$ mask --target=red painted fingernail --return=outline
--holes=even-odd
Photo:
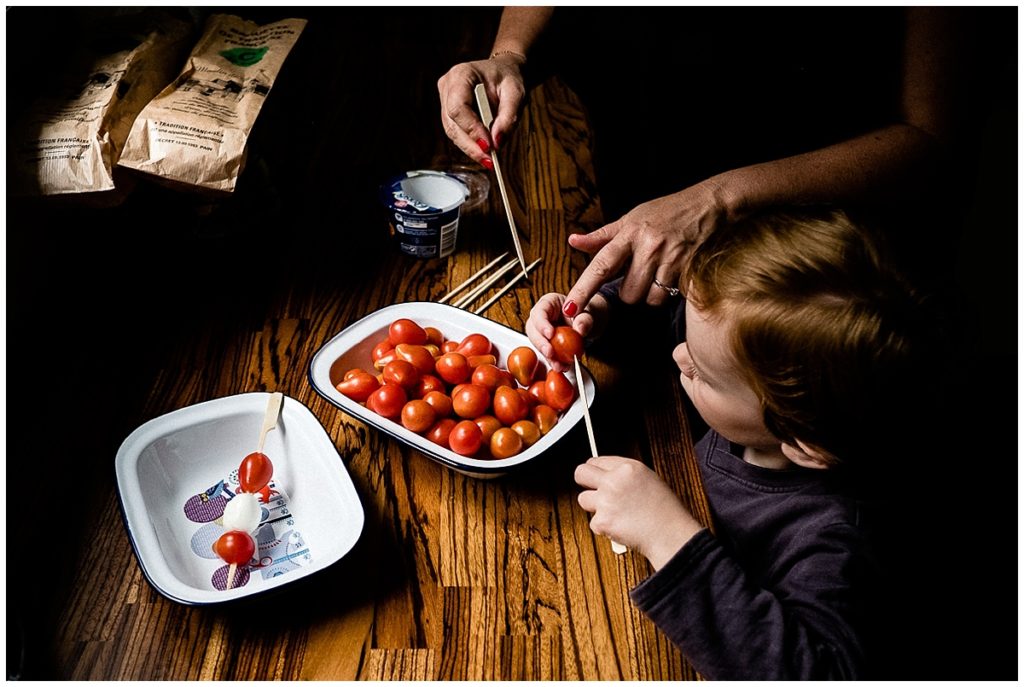
[[[490,147],[487,141],[481,138],[476,141],[481,150],[486,154],[490,152]]]
[[[493,163],[490,158],[485,158],[481,160],[481,164],[490,170],[494,171],[494,167]]]
[[[570,300],[565,303],[563,309],[563,313],[568,317],[573,317],[576,313],[578,309],[577,305],[574,301]]]
[[[501,133],[495,133],[494,136],[494,143],[496,148],[500,148],[500,142],[502,137]]]

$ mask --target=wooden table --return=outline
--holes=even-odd
[[[387,241],[383,216],[325,217],[319,207],[297,212],[292,225],[256,226],[249,233],[199,211],[194,230],[173,229],[154,212],[144,228],[123,220],[129,213],[85,215],[79,209],[43,212],[39,232],[13,229],[11,275],[22,296],[13,298],[10,328],[34,335],[11,340],[8,426],[8,538],[31,546],[30,561],[7,549],[9,672],[24,649],[23,676],[40,679],[332,679],[671,680],[697,677],[683,657],[629,601],[628,591],[651,572],[642,555],[613,555],[607,540],[590,532],[588,514],[579,507],[572,469],[589,455],[582,423],[536,465],[495,480],[476,480],[449,470],[339,411],[310,388],[306,372],[313,352],[345,326],[387,304],[437,298],[512,245],[495,186],[486,206],[464,216],[456,254],[444,260],[417,260],[400,255]],[[125,534],[111,467],[118,444],[140,423],[187,405],[235,393],[278,390],[308,406],[327,430],[362,500],[367,520],[357,545],[340,563],[262,602],[192,608],[167,600],[146,583]],[[544,257],[536,273],[488,309],[486,316],[522,332],[531,305],[542,293],[568,290],[587,260],[567,247],[566,236],[601,226],[602,213],[591,161],[591,140],[580,103],[561,82],[551,78],[535,88],[503,161],[527,258]],[[668,332],[652,312],[648,332],[622,331],[586,355],[599,390],[593,408],[601,452],[639,457],[661,474],[706,523],[708,514],[695,465],[684,399],[671,358]],[[437,167],[465,160],[439,135],[431,141]],[[133,210],[182,196],[144,189]],[[88,228],[59,224],[88,216]]]

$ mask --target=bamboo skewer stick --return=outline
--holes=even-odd
[[[493,267],[505,257],[509,254],[507,251],[497,258],[493,260],[453,289],[438,301],[438,303],[445,303],[451,298],[465,289],[475,280]]]
[[[230,590],[232,587],[237,568],[237,563],[231,563],[228,569],[226,585],[226,590]]]
[[[578,356],[574,356],[574,360],[577,383],[583,405],[583,409],[586,428],[590,445],[592,457],[596,457],[598,454],[592,421],[586,396],[581,367]],[[615,554],[620,555],[626,552],[628,548],[617,542],[611,539],[611,548]]]
[[[452,303],[454,307],[464,308],[474,301],[484,292],[491,287],[494,283],[508,272],[516,267],[518,263],[516,258],[503,267],[497,272],[489,277],[465,296]]]
[[[512,279],[497,293],[489,299],[480,307],[473,311],[474,314],[480,314],[495,302],[520,280],[527,276],[528,272],[538,265],[542,260],[542,258],[538,258],[523,271],[519,273]]]

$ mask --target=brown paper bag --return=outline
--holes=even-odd
[[[229,15],[213,15],[208,20],[203,36],[193,50],[182,73],[144,108],[135,121],[119,164],[179,184],[225,192],[232,192],[244,164],[248,136],[285,60],[306,24],[305,19],[291,19],[260,25]]]
[[[8,139],[8,189],[15,196],[71,194],[114,190],[113,169],[136,116],[151,99],[172,80],[184,52],[191,29],[189,24],[160,12],[144,12],[138,14],[103,18],[96,26],[81,27],[88,37],[83,46],[65,59],[68,73],[45,75],[58,86],[32,103],[14,125]]]

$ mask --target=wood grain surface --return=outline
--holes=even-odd
[[[316,147],[308,174],[291,179],[266,156],[265,185],[250,188],[264,209],[194,202],[165,222],[159,209],[180,204],[181,194],[142,188],[126,208],[94,215],[88,233],[60,229],[58,220],[82,217],[78,209],[48,213],[47,231],[15,235],[22,263],[11,267],[28,291],[12,302],[12,324],[38,333],[10,350],[12,388],[28,389],[10,416],[9,478],[36,485],[13,497],[7,520],[21,519],[38,557],[18,565],[8,552],[8,636],[19,640],[25,678],[80,680],[676,680],[698,677],[676,649],[631,605],[627,592],[651,573],[646,560],[634,553],[615,556],[607,540],[590,532],[588,514],[579,507],[572,469],[589,455],[582,423],[536,464],[495,480],[476,480],[448,469],[337,410],[310,387],[306,374],[313,352],[347,325],[388,304],[436,299],[512,245],[495,186],[485,205],[463,216],[456,253],[444,260],[415,260],[392,248],[376,200],[338,208],[333,183],[354,183],[352,167],[374,157],[363,137],[353,84],[323,83],[332,96],[319,114],[339,121],[336,142]],[[327,431],[362,501],[367,521],[357,546],[336,565],[265,599],[202,608],[180,605],[159,595],[144,578],[125,532],[111,465],[120,441],[145,421],[194,403],[250,391],[280,391],[309,407]],[[547,291],[567,291],[588,259],[568,248],[568,234],[593,230],[603,221],[585,110],[557,77],[535,85],[502,159],[527,261],[544,257],[538,270],[494,304],[484,315],[521,332],[533,302]],[[646,313],[649,330],[616,330],[584,360],[598,384],[593,410],[601,451],[640,458],[662,475],[705,523],[709,518],[693,456],[685,403],[670,356],[671,342],[658,313]],[[427,135],[402,129],[415,146],[399,164],[441,168],[467,160],[443,138],[434,112]],[[15,455],[36,462],[11,472]],[[346,167],[331,178],[321,171]],[[304,196],[288,195],[301,184]]]

